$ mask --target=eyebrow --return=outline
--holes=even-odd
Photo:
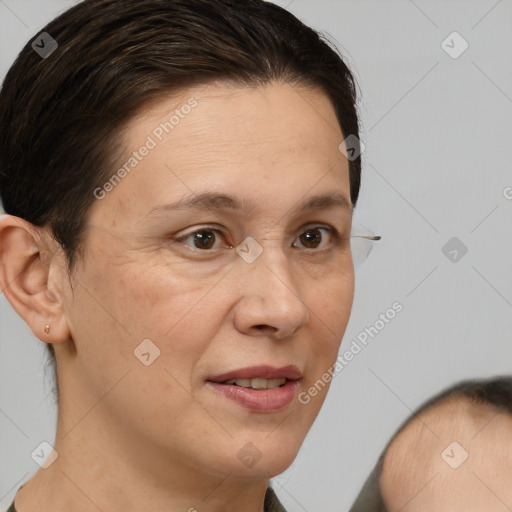
[[[227,210],[251,212],[254,208],[247,200],[220,193],[208,192],[192,196],[188,196],[172,203],[158,205],[148,212],[147,217],[178,210],[187,210],[212,211]],[[352,213],[353,209],[352,203],[342,193],[330,193],[310,197],[307,202],[297,206],[294,210],[303,212],[310,211],[319,211],[334,208],[340,208]]]

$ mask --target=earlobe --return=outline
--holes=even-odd
[[[69,332],[67,323],[60,300],[60,294],[50,291],[50,285],[54,290],[56,283],[50,283],[50,278],[54,275],[50,271],[53,255],[44,248],[42,238],[37,237],[35,228],[28,222],[18,217],[4,214],[0,216],[0,289],[16,312],[23,318],[36,337],[43,341],[55,343],[69,338]]]

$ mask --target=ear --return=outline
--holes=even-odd
[[[62,304],[64,295],[62,287],[66,270],[56,244],[49,243],[32,224],[16,216],[4,214],[0,216],[0,289],[15,310],[25,321],[35,336],[40,340],[51,343],[63,342],[70,338],[70,331]],[[50,326],[49,334],[45,332],[46,324]]]

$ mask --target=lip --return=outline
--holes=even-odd
[[[269,413],[276,412],[286,407],[294,400],[302,374],[298,367],[294,365],[285,366],[278,368],[267,365],[259,365],[235,370],[206,378],[206,384],[215,391],[245,408],[258,413]],[[251,379],[254,378],[277,379],[286,378],[286,383],[280,387],[272,389],[258,389],[246,388],[232,384],[223,384],[226,380],[237,379]]]
[[[286,407],[294,400],[299,384],[299,380],[287,380],[283,386],[272,389],[262,389],[258,390],[229,384],[225,384],[209,381],[206,383],[215,391],[245,408],[257,413],[269,413],[276,412]]]
[[[260,365],[258,366],[248,367],[231,371],[218,375],[209,377],[205,380],[215,383],[221,383],[233,379],[248,379],[257,378],[274,379],[285,378],[291,381],[297,380],[301,378],[302,374],[298,367],[294,365],[289,365],[278,368],[267,365]]]

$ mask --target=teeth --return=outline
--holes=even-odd
[[[226,384],[234,384],[241,387],[257,389],[273,389],[278,387],[286,383],[286,378],[276,379],[252,378],[254,379],[232,379],[223,383]]]

